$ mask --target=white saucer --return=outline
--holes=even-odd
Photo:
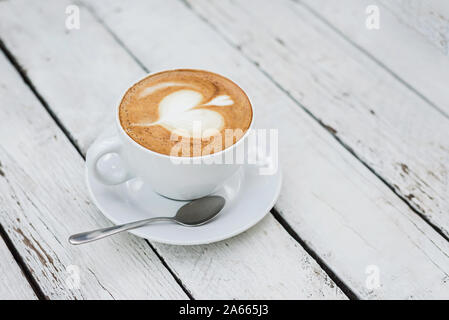
[[[151,224],[144,227],[129,231],[138,236],[153,241],[176,245],[190,245],[205,244],[223,240],[236,235],[252,227],[268,213],[274,205],[278,197],[281,186],[281,175],[280,168],[275,175],[259,175],[259,167],[252,165],[244,165],[236,174],[228,179],[223,186],[219,188],[213,193],[225,197],[226,205],[217,217],[209,223],[198,227],[186,227],[171,223],[164,222]],[[145,184],[137,178],[117,186],[107,186],[98,181],[94,176],[88,176],[86,169],[86,179],[89,192],[92,200],[105,216],[115,224],[120,224],[156,216],[174,216],[179,207],[187,202],[168,199],[152,191],[151,186]],[[101,171],[114,169],[107,169],[103,166]]]

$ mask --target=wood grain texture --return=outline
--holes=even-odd
[[[2,238],[0,236],[0,300],[9,300],[13,299],[24,300],[35,300],[37,298],[32,288],[20,269]]]
[[[449,248],[445,240],[414,214],[365,168],[344,149],[252,64],[186,7],[178,2],[136,1],[131,8],[124,1],[94,2],[97,13],[133,53],[153,71],[180,66],[205,68],[220,72],[236,80],[250,95],[257,109],[257,124],[261,127],[280,127],[280,145],[285,181],[277,208],[305,241],[361,298],[413,298],[448,297],[447,277]],[[110,105],[102,104],[115,93],[111,78],[120,82],[128,76],[120,67],[129,63],[127,71],[139,70],[130,57],[117,49],[116,44],[95,22],[86,10],[82,9],[82,23],[88,32],[68,32],[65,41],[62,34],[66,32],[57,28],[62,10],[57,9],[51,14],[41,9],[27,11],[26,17],[45,30],[42,34],[36,28],[24,27],[13,13],[22,13],[23,2],[16,1],[1,9],[9,13],[8,18],[0,20],[0,35],[8,48],[12,50],[42,94],[79,144],[82,151],[88,146],[82,141],[92,141],[91,133],[98,130]],[[272,249],[294,246],[294,242],[271,238],[271,230],[279,228],[268,216],[262,223],[243,235],[215,245],[186,248],[156,245],[158,251],[196,297],[265,297],[269,295],[279,297],[305,294],[295,291],[315,266],[314,260],[300,268],[283,264],[287,251]],[[378,265],[380,272],[380,287],[375,289],[366,288],[366,268],[370,265]],[[100,72],[109,80],[100,93],[86,80]],[[327,278],[321,273],[312,282],[314,295],[319,296],[319,288]],[[61,82],[73,90],[62,93],[53,89]],[[78,90],[84,90],[86,104],[77,104]],[[46,38],[55,39],[53,43],[65,43],[70,49],[45,43]],[[84,112],[94,117],[71,119],[68,115],[82,116]],[[29,50],[30,46],[39,47],[39,54],[35,55]],[[261,233],[268,228],[270,236],[264,241]],[[89,48],[88,52],[70,46],[73,40],[80,48]],[[329,298],[331,284],[322,290]],[[302,257],[306,256],[289,250],[288,255]],[[21,31],[19,35],[7,32],[11,28]],[[267,261],[276,261],[276,266],[266,265]],[[212,283],[199,281],[202,275]],[[48,59],[55,61],[40,67]],[[240,263],[239,269],[232,269],[235,263]],[[213,274],[209,264],[217,266]],[[75,114],[74,105],[81,111]],[[86,124],[97,124],[94,129]],[[156,36],[163,31],[164,38]],[[85,123],[81,127],[74,123]]]
[[[33,252],[40,244],[56,263],[61,260],[82,266],[92,263],[91,248],[102,253],[96,260],[121,259],[106,265],[118,265],[112,270],[97,267],[89,276],[99,278],[102,284],[114,274],[114,280],[131,284],[136,289],[127,288],[123,293],[133,294],[150,288],[139,276],[133,254],[153,257],[148,247],[135,237],[124,234],[119,237],[94,243],[89,246],[59,248],[58,240],[64,239],[71,233],[106,224],[100,213],[93,209],[85,193],[80,161],[60,134],[54,139],[54,124],[45,130],[46,122],[35,117],[44,118],[44,110],[34,111],[31,115],[20,109],[8,121],[14,127],[21,128],[25,124],[18,121],[22,118],[32,126],[19,136],[21,145],[27,143],[26,148],[14,147],[18,141],[10,143],[8,152],[16,161],[0,154],[0,159],[4,158],[6,178],[15,175],[15,180],[20,180],[6,193],[18,195],[28,207],[21,210],[12,200],[10,213],[4,220],[21,253],[36,271],[35,275],[54,297],[62,298],[64,293],[52,288],[62,285],[59,277],[53,281],[50,274],[53,270],[44,255],[40,265]],[[65,6],[70,2],[48,1],[48,6],[42,7],[23,1],[1,3],[0,37],[21,64],[39,92],[84,153],[99,131],[109,125],[117,97],[125,90],[124,85],[143,73],[141,68],[107,31],[85,8],[81,7],[81,30],[68,32],[61,24]],[[300,298],[345,299],[345,295],[306,252],[280,225],[272,216],[268,216],[256,227],[237,237],[212,245],[188,247],[174,247],[153,243],[154,247],[195,298],[250,298]],[[75,223],[64,223],[59,216],[41,216],[40,211],[47,213],[47,207],[55,201],[60,210],[70,207],[72,212],[64,221],[78,221]],[[26,177],[37,165],[45,165],[39,170],[42,180],[49,183],[36,185]],[[32,155],[39,145],[47,146],[38,163],[26,160],[24,153]],[[149,269],[148,277],[160,279],[156,287],[167,281],[158,271]],[[34,229],[46,231],[45,224],[51,229],[35,240],[29,235]],[[122,255],[132,256],[123,258],[107,249],[113,244]],[[166,295],[174,294],[168,280]],[[40,189],[45,186],[48,195],[44,197]],[[129,270],[120,270],[121,266],[131,264]],[[25,248],[29,238],[34,248]],[[45,163],[54,158],[58,158],[58,163]],[[19,215],[21,224],[11,219]],[[6,132],[0,132],[0,136],[6,141]],[[62,206],[62,201],[68,202],[71,206]],[[27,131],[35,128],[36,135]],[[26,239],[15,228],[26,234]],[[20,185],[30,186],[24,190]]]
[[[304,4],[329,23],[348,39],[386,66],[393,73],[403,80],[444,113],[449,116],[449,94],[447,88],[449,81],[449,60],[447,56],[437,50],[419,34],[404,24],[394,15],[389,10],[385,10],[382,5],[385,2],[368,0],[345,0],[343,7],[339,2],[324,0],[302,0],[299,4]],[[380,12],[380,25],[378,30],[370,30],[365,27],[365,21],[367,17],[365,11],[368,5],[378,5]],[[386,1],[392,5],[398,1]]]
[[[239,299],[243,298],[256,299],[346,299],[342,292],[295,240],[292,239],[272,216],[268,215],[258,224],[248,231],[238,236],[210,245],[185,247],[154,244],[180,279],[192,292],[197,299]]]
[[[391,11],[394,14],[405,24],[418,32],[443,53],[449,56],[449,2],[444,0],[428,0],[424,1],[414,0],[404,0],[396,1],[380,0],[384,7]]]
[[[279,128],[280,154],[284,175],[283,189],[276,207],[299,235],[348,286],[361,298],[412,298],[449,297],[447,275],[449,270],[448,243],[414,213],[377,178],[358,161],[278,87],[240,52],[217,34],[214,28],[220,29],[222,24],[232,25],[241,24],[237,28],[246,41],[238,42],[242,49],[258,39],[251,37],[256,25],[264,33],[270,33],[248,17],[250,28],[238,19],[242,9],[228,11],[221,9],[222,17],[210,9],[209,16],[218,24],[211,26],[181,2],[134,1],[132,8],[123,1],[108,1],[106,5],[100,2],[92,3],[97,13],[104,22],[135,56],[152,71],[180,67],[204,68],[224,74],[237,82],[249,94],[256,109],[256,127],[269,128]],[[374,289],[366,285],[370,265],[378,265],[380,272],[380,287]],[[273,53],[268,45],[257,53],[260,57],[267,53],[271,55],[270,64],[280,66],[283,58],[289,56],[285,51]],[[315,36],[314,30],[305,26],[303,30],[285,28],[306,38]],[[210,3],[194,1],[191,5],[204,7],[204,11],[217,5],[225,5],[223,1]],[[290,76],[293,83],[298,72],[290,56]],[[352,79],[354,86],[363,81],[363,75],[356,74],[360,77]],[[329,40],[324,39],[313,47],[324,46]],[[258,13],[263,10],[257,1],[257,10],[244,10]],[[310,68],[315,67],[317,72],[325,72],[309,61]],[[380,73],[378,66],[372,66],[372,73]],[[266,11],[275,12],[275,8],[268,5]],[[167,264],[172,265],[177,262],[167,258]],[[304,89],[314,91],[312,86],[308,84]],[[359,60],[364,61],[363,55],[356,55]],[[323,97],[329,96],[323,88]],[[410,94],[404,91],[403,95],[407,98]],[[362,126],[358,134],[365,132]],[[330,67],[325,63],[325,70]]]
[[[1,166],[0,187],[0,222],[23,259],[45,296],[51,299],[91,299],[170,298],[175,299],[186,298],[185,294],[146,242],[133,236],[121,235],[88,245],[77,247],[70,245],[67,240],[70,234],[76,231],[93,229],[108,224],[88,198],[84,182],[84,171],[83,160],[32,93],[2,53],[0,59],[0,112],[2,116],[2,124],[0,128],[0,158]]]
[[[191,5],[212,25],[265,72],[303,107],[327,128],[352,152],[384,180],[406,201],[449,237],[449,200],[447,196],[449,185],[449,119],[423,100],[406,86],[330,28],[302,6],[289,0],[282,0],[275,3],[268,1],[191,1]],[[232,23],[227,22],[232,15]],[[251,10],[257,6],[259,10]]]

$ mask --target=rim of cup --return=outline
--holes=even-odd
[[[173,69],[160,71],[152,73],[148,73],[142,77],[135,81],[126,90],[121,96],[117,105],[115,118],[117,127],[119,132],[125,136],[125,138],[133,144],[145,151],[149,152],[158,156],[169,158],[176,158],[199,159],[205,159],[211,157],[215,157],[227,152],[236,147],[243,142],[248,135],[253,126],[255,114],[254,108],[252,103],[250,99],[247,95],[245,91],[236,83],[232,80],[220,74],[206,70],[201,69],[181,68]],[[131,88],[141,81],[147,78],[164,72],[179,71],[179,70],[196,71],[211,73],[225,78],[230,81],[239,88],[247,98],[250,103],[252,114],[250,125],[241,138],[235,143],[230,146],[219,151],[214,153],[205,155],[188,157],[182,157],[163,154],[149,149],[141,145],[131,138],[126,132],[122,126],[120,121],[119,112],[121,103],[123,99],[129,90]]]

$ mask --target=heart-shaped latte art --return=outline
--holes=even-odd
[[[198,91],[187,89],[181,89],[170,94],[163,98],[159,104],[159,118],[156,122],[136,124],[138,126],[147,126],[160,125],[173,133],[178,135],[199,138],[207,138],[219,132],[224,127],[224,120],[221,114],[215,111],[203,108],[195,109],[195,107],[204,106],[229,106],[234,104],[233,100],[227,95],[220,95],[201,105],[204,96]],[[158,89],[165,86],[161,85]]]

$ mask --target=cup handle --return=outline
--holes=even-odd
[[[89,175],[93,175],[101,182],[106,185],[117,185],[127,181],[134,178],[128,171],[120,176],[107,176],[102,174],[98,171],[97,164],[98,160],[105,155],[111,153],[116,153],[122,158],[123,143],[120,140],[118,136],[113,136],[101,140],[97,140],[88,150],[86,157],[86,162],[87,168]]]

